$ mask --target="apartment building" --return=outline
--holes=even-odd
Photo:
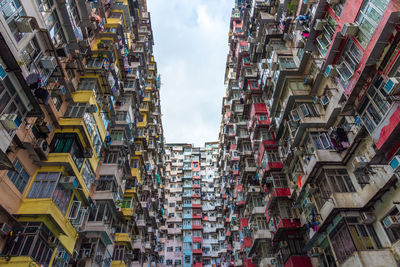
[[[399,189],[398,184],[400,151],[399,126],[400,2],[393,0],[376,1],[372,0],[316,0],[292,1],[236,0],[232,12],[229,35],[229,47],[225,79],[227,90],[222,102],[222,115],[218,164],[222,184],[224,224],[227,231],[227,250],[222,259],[224,266],[398,266],[400,249]]]
[[[144,0],[87,1],[83,0],[54,1],[50,0],[5,0],[0,3],[0,154],[1,158],[0,171],[0,252],[0,266],[156,266],[159,256],[159,226],[164,223],[162,206],[164,175],[164,150],[159,93],[161,83],[152,51],[153,41],[150,15]]]
[[[216,168],[218,151],[219,146],[218,142],[208,142],[201,148],[188,144],[171,143],[165,145],[165,187],[165,200],[164,205],[166,225],[160,229],[165,233],[165,238],[161,240],[164,251],[164,257],[159,261],[164,266],[215,266],[220,263],[220,252],[225,246],[225,233],[223,228],[222,207],[221,196],[219,192],[221,182]]]

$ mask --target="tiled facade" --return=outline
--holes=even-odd
[[[400,248],[399,191],[398,187],[400,134],[399,79],[400,2],[393,0],[376,1],[370,0],[312,0],[290,1],[236,0],[231,19],[229,35],[229,50],[225,77],[227,93],[223,100],[220,140],[219,170],[222,180],[223,208],[227,233],[227,250],[224,261],[226,266],[398,266]]]
[[[166,224],[163,229],[165,234],[164,245],[165,256],[162,262],[165,266],[215,266],[220,263],[220,251],[225,248],[225,233],[223,227],[220,187],[220,178],[217,171],[218,142],[204,144],[203,148],[195,147],[189,144],[165,144],[165,151],[166,172],[165,179],[165,201],[164,205]]]
[[[0,232],[1,266],[155,266],[159,256],[159,226],[163,223],[162,208],[164,173],[164,141],[159,97],[160,81],[152,52],[153,40],[150,17],[145,1],[135,0],[88,1],[84,0],[6,0],[0,2],[0,147],[1,151],[0,178]]]

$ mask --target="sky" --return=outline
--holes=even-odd
[[[164,131],[167,143],[188,143],[203,147],[205,141],[218,141],[219,129],[221,119],[222,99],[225,94],[224,76],[228,49],[228,34],[231,11],[234,4],[234,0],[147,0],[148,8],[150,12],[154,39],[154,53],[157,64],[158,72],[161,76],[161,106]]]

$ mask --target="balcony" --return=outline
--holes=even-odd
[[[111,229],[105,222],[101,221],[88,221],[85,225],[85,232],[89,234],[97,233],[101,235],[99,236],[102,240],[104,244],[109,245],[113,243],[113,239]]]
[[[53,201],[52,199],[24,199],[20,207],[17,212],[18,217],[22,217],[26,216],[28,217],[35,216],[38,221],[43,220],[49,229],[57,229],[55,233],[59,233],[59,239],[61,243],[68,252],[72,254],[78,234],[68,219],[62,213],[58,207]]]
[[[251,210],[250,215],[253,216],[259,214],[264,214],[265,212],[265,207],[260,206],[258,207],[253,207]]]
[[[286,237],[288,233],[296,233],[301,227],[300,219],[294,218],[286,218],[278,219],[280,218],[276,218],[274,219],[275,223],[276,231],[273,237],[273,241],[275,242],[280,241],[281,237],[285,238]]]
[[[127,245],[132,249],[133,249],[132,238],[131,234],[129,233],[115,233],[115,242],[118,243],[123,243]]]
[[[199,249],[193,249],[192,252],[194,254],[202,254],[203,253],[201,248]]]
[[[137,227],[145,227],[146,225],[145,220],[143,219],[137,219],[136,223]]]
[[[341,266],[363,266],[367,267],[382,266],[396,266],[397,264],[392,252],[388,249],[383,249],[379,250],[375,250],[355,251]]]
[[[291,196],[291,192],[289,188],[274,188],[276,187],[272,188],[270,192],[271,192],[270,197],[269,195],[266,208],[267,210],[271,209],[272,205],[273,207],[278,198],[287,198]]]
[[[46,161],[42,161],[43,165],[48,166],[63,166],[67,168],[68,169],[72,170],[79,183],[79,188],[83,189],[79,192],[82,192],[84,196],[88,199],[90,194],[89,193],[88,188],[80,173],[80,170],[79,170],[70,153],[49,153]]]
[[[201,224],[199,225],[192,225],[192,229],[195,230],[201,230],[202,229],[202,225]]]

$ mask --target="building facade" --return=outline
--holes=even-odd
[[[225,78],[227,89],[222,105],[222,116],[218,165],[222,182],[223,208],[227,233],[227,250],[223,263],[232,266],[399,266],[399,186],[399,80],[400,1],[390,0],[380,1],[366,0],[354,1],[336,0],[289,1],[236,0],[231,17],[229,36],[229,49]]]
[[[147,10],[146,1],[130,0],[95,1],[75,0],[5,0],[0,3],[0,80],[0,177],[2,185],[0,189],[0,247],[1,251],[0,266],[156,266],[159,256],[159,226],[164,222],[162,216],[164,173],[164,150],[159,93],[160,81],[152,50],[153,40],[150,15]]]
[[[225,235],[223,227],[222,208],[222,201],[220,191],[220,178],[217,171],[218,142],[210,142],[201,148],[186,144],[165,144],[165,151],[166,172],[165,179],[165,200],[164,204],[166,224],[163,228],[166,237],[163,245],[165,253],[162,263],[166,266],[215,266],[220,263],[220,252],[225,246]]]

